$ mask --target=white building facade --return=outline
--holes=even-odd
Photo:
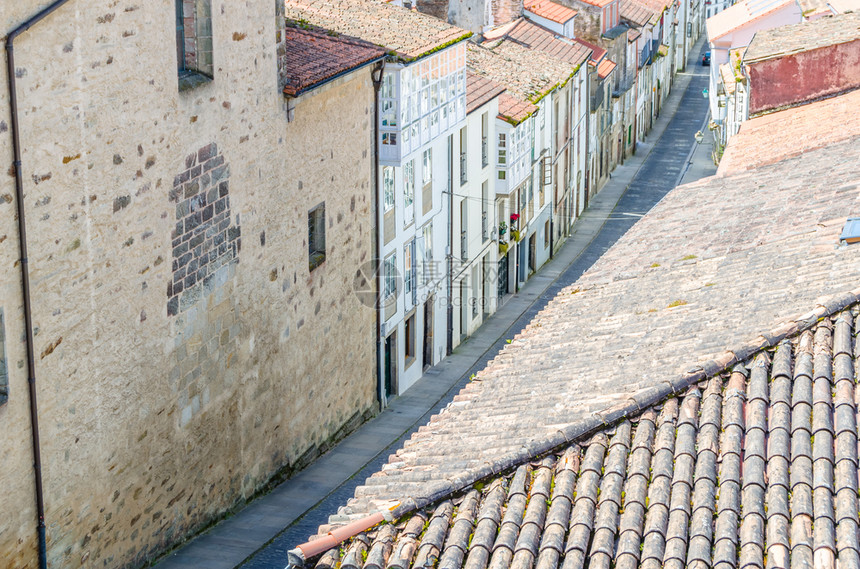
[[[383,76],[379,102],[379,249],[381,264],[381,330],[385,396],[400,395],[420,378],[425,368],[438,362],[447,354],[448,308],[450,192],[453,184],[452,141],[466,125],[465,44],[461,41],[410,63],[387,63]]]
[[[495,193],[496,168],[493,145],[497,138],[498,95],[467,114],[466,123],[454,137],[456,173],[451,194],[452,273],[451,277],[452,349],[456,347],[482,325],[485,320],[496,311],[498,303],[498,223]]]

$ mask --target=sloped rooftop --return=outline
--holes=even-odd
[[[790,4],[794,4],[797,0],[740,0],[735,4],[711,17],[706,20],[707,39],[712,42],[754,21],[780,9]]]
[[[332,36],[325,32],[300,29],[295,27],[288,27],[284,30],[285,36],[285,49],[283,61],[285,82],[284,93],[290,96],[295,96],[339,74],[359,67],[384,55],[384,49],[370,43],[344,36]]]
[[[486,41],[480,44],[469,42],[467,49],[467,66],[474,73],[502,84],[507,90],[507,95],[521,103],[535,104],[555,88],[565,83],[575,72],[577,67],[560,59],[549,55],[540,50],[528,48],[504,37],[491,41]],[[502,110],[502,101],[500,101],[500,113],[505,114]],[[504,115],[511,120],[516,117]]]
[[[736,86],[735,74],[729,62],[719,66],[719,73],[724,86],[725,92],[729,95],[735,94]]]
[[[338,524],[399,502],[401,513],[434,504],[484,478],[532,460],[536,456],[572,442],[626,414],[631,415],[698,381],[719,373],[857,299],[860,246],[837,247],[845,218],[860,210],[860,131],[850,139],[731,176],[707,178],[675,189],[636,224],[577,282],[561,291],[446,408],[408,440],[330,521]]]
[[[854,358],[860,354],[856,305],[758,353],[718,375],[692,384],[680,393],[578,441],[570,443],[412,513],[395,525],[383,525],[322,556],[316,569],[405,569],[437,566],[444,569],[579,569],[644,569],[804,567],[859,567],[857,401]]]
[[[598,77],[601,79],[605,79],[617,66],[617,64],[611,60],[607,58],[598,65],[597,70]]]
[[[499,117],[515,125],[519,124],[537,111],[538,107],[530,102],[521,100],[511,96],[504,92],[500,97],[499,104]]]
[[[606,6],[612,2],[612,0],[580,0],[583,2],[590,5],[601,8]]]
[[[583,44],[573,41],[560,39],[552,32],[526,18],[521,18],[511,27],[507,31],[506,36],[525,47],[539,50],[553,57],[578,67],[587,61],[593,51]]]
[[[851,11],[860,11],[860,0],[828,0],[826,3],[831,12],[839,14]]]
[[[467,114],[472,112],[489,102],[494,98],[504,93],[505,87],[489,79],[477,75],[471,72],[467,72],[466,86]]]
[[[525,0],[523,4],[523,8],[537,15],[557,23],[564,24],[574,18],[577,14],[576,10],[549,0]]]
[[[586,48],[592,51],[590,64],[596,65],[600,63],[607,54],[607,50],[587,41],[579,38],[572,40],[580,44]]]
[[[470,36],[470,32],[423,13],[396,6],[380,0],[285,0],[285,13],[287,18],[308,23],[335,32],[358,38],[396,52],[404,60],[414,60]]]
[[[619,7],[620,17],[632,23],[636,26],[642,27],[650,22],[655,15],[651,9],[637,0],[621,0]]]
[[[860,40],[860,13],[848,13],[834,16],[825,17],[810,21],[757,32],[751,41],[744,55],[744,63],[750,65],[758,62],[813,50],[829,46]]]
[[[802,155],[816,149],[842,141],[855,139],[860,131],[860,89],[839,96],[757,117],[744,122],[737,134],[730,139],[718,168],[718,175],[727,175],[750,170],[788,158]]]
[[[637,0],[643,5],[652,11],[654,15],[651,20],[651,24],[656,24],[664,11],[668,8],[671,3],[667,0]]]

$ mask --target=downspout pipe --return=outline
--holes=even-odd
[[[32,442],[37,522],[38,558],[39,569],[47,569],[46,533],[37,401],[32,315],[29,270],[27,246],[20,134],[20,127],[18,119],[17,90],[14,59],[14,42],[17,37],[69,1],[67,0],[55,0],[9,33],[6,38],[5,47],[7,55],[7,70],[10,101],[11,127],[16,194],[16,204],[18,220],[21,276],[25,326],[25,341],[27,357],[28,383],[31,433]]]
[[[446,344],[446,355],[451,356],[453,349],[453,281],[454,277],[453,268],[454,229],[453,224],[453,163],[454,165],[453,135],[449,135],[448,140],[448,184],[447,191],[448,195],[449,249],[447,257],[447,296],[446,319],[447,323]],[[463,300],[461,297],[461,304]]]
[[[374,92],[373,137],[373,147],[374,151],[372,172],[374,193],[372,202],[378,207],[372,207],[373,214],[376,218],[373,233],[374,246],[376,250],[374,271],[376,284],[375,308],[376,314],[376,342],[377,394],[380,412],[385,408],[384,380],[384,363],[382,357],[382,331],[381,327],[382,319],[382,279],[381,274],[382,266],[380,234],[379,201],[379,96],[384,70],[385,60],[382,59],[375,63],[371,73]]]

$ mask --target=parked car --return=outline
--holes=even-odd
[[[710,57],[711,55],[709,50],[707,53],[706,51],[702,58],[702,66],[709,66],[710,64]]]

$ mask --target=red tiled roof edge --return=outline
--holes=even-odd
[[[467,102],[466,113],[469,114],[482,106],[494,98],[499,96],[507,90],[505,86],[487,77],[482,76],[467,69]],[[482,85],[477,89],[486,89],[486,92],[481,93],[480,96],[474,97],[474,91],[470,94],[470,81],[474,82],[477,81]]]
[[[546,34],[550,34],[553,42],[560,42],[567,46],[574,47],[566,41],[559,40],[555,32],[532,20],[526,17],[522,17],[502,36],[516,42],[521,43],[515,35],[521,26],[530,26],[538,29]],[[573,41],[589,51],[588,55],[575,63],[569,60],[564,60],[575,65],[580,66],[587,61],[591,61],[595,49],[603,49],[598,47],[593,47],[577,40]],[[528,46],[531,49],[537,49],[556,59],[562,59],[550,52],[538,47]]]
[[[587,41],[580,38],[576,38],[572,40],[592,50],[590,58],[596,65],[608,54],[607,50]]]
[[[553,0],[524,0],[523,8],[541,17],[557,23],[563,24],[571,20],[578,14],[575,9],[551,1]]]
[[[402,497],[399,506],[392,511],[395,519],[439,501],[485,478],[496,475],[542,455],[595,433],[629,417],[637,414],[673,395],[681,393],[694,384],[728,370],[762,350],[775,347],[785,339],[812,328],[820,319],[832,315],[860,302],[860,288],[832,296],[809,312],[786,322],[748,342],[697,365],[691,371],[656,385],[636,392],[627,401],[593,414],[591,418],[577,421],[558,430],[554,435],[542,440],[535,440],[525,445],[518,451],[500,457],[492,463],[488,462],[476,470],[464,471],[451,476],[446,481],[429,483],[415,496]]]
[[[312,77],[298,78],[294,84],[289,83],[283,87],[283,94],[292,97],[296,97],[307,91],[317,87],[342,75],[360,68],[384,57],[386,52],[383,48],[360,39],[345,35],[331,35],[328,31],[321,28],[307,29],[291,26],[287,26],[284,33],[302,36],[312,41],[322,40],[331,44],[339,44],[352,47],[362,54],[348,64],[336,65]]]

